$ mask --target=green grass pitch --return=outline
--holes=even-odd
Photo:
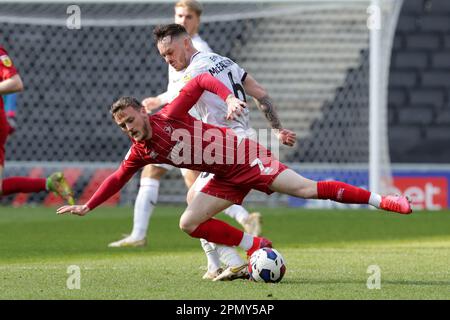
[[[241,280],[217,283],[201,279],[206,261],[198,240],[190,238],[178,229],[178,218],[184,207],[159,207],[154,212],[149,232],[149,245],[144,248],[125,249],[107,248],[107,244],[131,229],[132,208],[98,208],[85,217],[57,216],[52,208],[0,208],[0,299],[256,299],[450,299],[450,212],[419,212],[406,216],[370,210],[333,210],[327,211],[284,208],[263,208],[263,234],[273,240],[275,248],[282,253],[287,263],[287,273],[280,284],[264,284]],[[79,265],[81,289],[71,289],[67,287],[69,265]],[[370,265],[377,265],[381,272],[381,289],[368,289],[367,282],[372,273],[367,273]],[[237,225],[221,213],[220,217]]]

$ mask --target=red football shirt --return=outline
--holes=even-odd
[[[4,108],[4,104],[2,96],[0,94],[0,166],[4,166],[5,156],[5,146],[7,138],[10,133],[11,128],[7,120],[6,114]],[[0,82],[8,79],[12,77],[18,73],[14,66],[5,49],[0,46]]]
[[[105,180],[97,191],[88,202],[87,206],[92,210],[121,189],[124,185],[139,169],[148,164],[157,163],[164,163],[199,171],[213,173],[217,176],[229,181],[234,176],[239,176],[245,180],[245,174],[249,167],[253,167],[257,164],[251,162],[262,153],[261,160],[271,162],[270,152],[252,140],[246,139],[240,141],[231,129],[219,127],[201,122],[188,114],[188,110],[191,109],[205,90],[215,93],[224,100],[232,93],[226,86],[209,74],[205,73],[196,77],[184,86],[177,98],[158,113],[149,116],[152,133],[151,139],[139,142],[133,140],[133,145],[119,168],[109,177]]]
[[[17,74],[17,70],[16,70],[14,65],[8,55],[8,54],[4,48],[0,46],[0,82],[10,78]],[[3,109],[4,106],[3,99],[0,94],[0,109]]]

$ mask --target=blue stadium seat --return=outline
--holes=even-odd
[[[428,32],[448,32],[450,29],[450,20],[448,16],[440,15],[431,15],[429,16],[425,16],[419,19],[418,20],[418,26],[419,24],[421,30]]]
[[[398,118],[399,124],[404,125],[430,125],[434,119],[433,110],[430,108],[424,107],[426,108],[415,107],[410,108],[400,108],[398,111]]]
[[[444,42],[444,46],[447,50],[448,49],[450,48],[450,35],[443,35]]]
[[[403,7],[402,12],[407,13],[415,13],[413,14],[422,13],[424,10],[424,0],[406,0],[403,5]]]
[[[394,66],[397,68],[418,68],[422,69],[428,66],[428,59],[426,54],[422,52],[406,52],[402,51],[395,54],[394,55]]]
[[[399,17],[399,18],[397,26],[397,31],[404,32],[406,33],[412,31],[416,29],[417,25],[417,20],[416,16],[410,15],[403,15]]]
[[[445,71],[432,70],[434,71],[427,71],[423,72],[422,77],[421,75],[423,85],[429,87],[429,88],[434,87],[445,87],[450,88],[450,72],[443,70]]]
[[[436,114],[436,120],[435,122],[440,125],[450,125],[450,105],[449,105],[444,109],[438,110]]]
[[[428,139],[432,139],[439,140],[437,139],[446,140],[450,140],[450,126],[442,125],[433,125],[435,126],[431,126],[426,129],[426,136]],[[450,144],[446,146],[448,147]]]
[[[393,88],[404,87],[410,88],[416,86],[418,77],[417,73],[413,71],[402,71],[394,70],[390,72],[389,85],[393,87]]]
[[[390,145],[390,154],[398,161],[410,162],[408,161],[404,161],[404,156],[408,154],[412,148],[423,140],[421,128],[414,126],[396,126],[390,128],[388,133],[389,137]],[[395,146],[395,148],[392,147]]]
[[[447,0],[431,0],[433,1],[429,1],[427,7],[427,11],[431,13],[435,13],[439,14],[446,13],[450,13],[450,2]],[[406,1],[410,2],[408,0]]]
[[[421,89],[417,90],[413,90],[410,95],[410,105],[429,105],[438,108],[442,107],[444,104],[445,94],[445,90],[431,89]]]
[[[405,42],[404,37],[402,33],[398,32],[395,37],[393,43],[393,50],[400,50],[404,48],[405,46]],[[450,44],[450,39],[449,42]]]
[[[435,51],[432,55],[432,67],[435,68],[450,68],[450,50],[447,50],[447,51],[440,52],[442,51],[436,52]],[[450,36],[448,40],[449,42],[449,46],[450,44]]]
[[[429,33],[431,34],[416,34],[408,35],[406,38],[407,47],[411,49],[435,49],[439,48],[440,44],[440,41],[439,36],[433,33]]]
[[[388,97],[388,103],[389,105],[400,106],[404,105],[407,101],[407,94],[405,90],[400,89],[396,88],[393,88],[389,90]]]

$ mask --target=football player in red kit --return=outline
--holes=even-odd
[[[43,178],[13,177],[2,179],[5,157],[5,148],[7,137],[13,130],[7,120],[3,102],[2,95],[23,91],[23,84],[21,78],[8,54],[4,48],[0,46],[0,196],[18,193],[30,193],[44,191],[51,191],[65,199],[70,204],[74,203],[72,192],[63,175],[61,172],[56,172],[50,175],[47,179]]]
[[[142,167],[150,163],[167,163],[172,165],[215,174],[214,178],[193,198],[180,218],[180,228],[191,236],[224,245],[241,247],[250,255],[256,250],[262,247],[271,246],[271,242],[265,238],[252,236],[220,220],[212,217],[234,203],[239,205],[252,188],[268,193],[278,192],[302,198],[313,199],[328,199],[344,203],[368,204],[384,210],[407,214],[412,212],[408,199],[402,196],[382,196],[351,185],[335,181],[314,181],[301,176],[274,158],[267,149],[250,139],[239,139],[231,129],[218,127],[204,123],[188,115],[188,111],[196,102],[205,90],[215,93],[227,103],[230,116],[239,116],[246,104],[234,96],[227,87],[208,73],[204,73],[192,79],[180,92],[177,98],[158,113],[147,115],[145,109],[136,99],[128,97],[121,98],[112,105],[110,111],[116,123],[132,140],[132,147],[118,169],[108,177],[85,205],[64,206],[56,210],[58,214],[68,213],[83,216],[120,190],[131,177]],[[290,137],[287,129],[286,138]]]

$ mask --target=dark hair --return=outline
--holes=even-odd
[[[166,37],[169,36],[172,38],[177,37],[181,35],[188,35],[187,31],[186,30],[183,26],[178,24],[173,23],[171,24],[163,25],[159,25],[154,28],[153,31],[153,36],[156,43],[157,43]]]
[[[143,107],[142,105],[136,98],[132,97],[121,97],[111,105],[110,110],[111,115],[114,117],[115,114],[119,111],[121,111],[128,107],[131,107],[137,110],[139,110]]]

